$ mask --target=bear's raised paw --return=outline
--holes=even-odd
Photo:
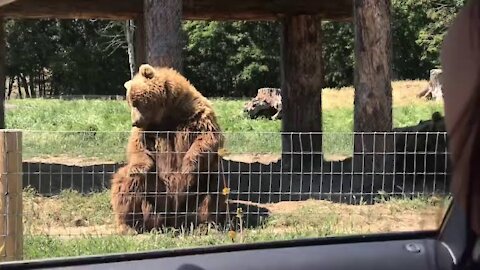
[[[135,165],[130,165],[128,171],[128,176],[132,177],[135,176],[146,176],[149,170],[145,166]]]

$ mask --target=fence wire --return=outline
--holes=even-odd
[[[21,145],[9,149],[17,149],[21,162],[5,158],[5,162],[21,163],[18,169],[4,165],[0,214],[3,228],[0,237],[5,242],[8,237],[12,217],[21,215],[24,237],[49,236],[64,239],[72,238],[145,233],[155,230],[164,233],[171,229],[187,233],[206,226],[221,232],[268,228],[276,234],[291,233],[292,228],[319,228],[330,222],[335,228],[325,234],[335,234],[339,226],[349,227],[343,234],[358,232],[362,222],[368,222],[369,215],[378,215],[371,223],[382,223],[391,216],[392,220],[408,218],[415,214],[434,219],[432,211],[423,212],[429,205],[412,205],[405,202],[387,210],[378,206],[393,201],[439,198],[449,197],[450,166],[446,132],[336,133],[284,133],[246,132],[213,134],[166,132],[145,132],[137,143],[137,148],[126,149],[130,132],[101,132],[97,131],[61,132],[23,131],[22,139],[11,141]],[[17,174],[22,183],[22,201],[12,199],[18,194],[5,192],[10,177]],[[361,232],[378,232],[425,229],[420,223],[401,228],[393,223]],[[208,144],[209,135],[224,141],[221,145]],[[7,256],[5,249],[0,242],[0,256]],[[21,203],[15,208],[6,207],[11,202]],[[8,209],[21,209],[20,213],[8,213]],[[199,147],[191,148],[192,143]]]

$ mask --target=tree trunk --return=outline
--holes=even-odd
[[[18,94],[18,98],[22,99],[23,98],[22,93],[21,81],[20,76],[15,77],[17,78],[17,84]]]
[[[38,97],[41,97],[42,95],[42,84],[41,73],[43,72],[39,72],[37,75],[37,83],[38,93]]]
[[[371,132],[376,131],[390,131],[392,128],[392,98],[391,75],[391,35],[390,12],[390,0],[355,0],[355,55],[356,59],[355,80],[355,131]]]
[[[363,166],[362,171],[388,172],[394,167],[391,155],[387,157],[385,153],[393,151],[393,138],[383,133],[374,135],[373,132],[388,132],[392,130],[392,95],[391,76],[392,72],[391,65],[391,21],[390,0],[354,0],[355,41],[355,75],[354,114],[354,131],[360,133],[355,135],[354,145],[356,156],[363,158]],[[371,187],[373,190],[373,182]]]
[[[13,89],[14,79],[15,81],[15,76],[11,76],[13,77],[9,77],[8,89],[7,98],[10,99],[11,99],[11,94]]]
[[[145,27],[144,16],[139,16],[141,17],[137,17],[134,21],[134,25],[135,27],[133,39],[134,43],[134,52],[135,66],[135,70],[139,70],[138,69],[142,64],[146,63],[146,40]]]
[[[35,98],[36,96],[36,91],[34,81],[35,76],[33,75],[29,76],[29,78],[30,92],[31,98]]]
[[[281,89],[282,101],[282,137],[282,158],[286,166],[296,168],[302,167],[307,168],[322,161],[322,137],[320,133],[322,129],[322,109],[321,94],[323,78],[322,57],[321,17],[317,15],[300,15],[285,18],[283,22],[281,45],[282,60],[281,71],[282,85]]]
[[[28,83],[27,82],[26,75],[25,77],[22,73],[21,77],[22,83],[25,90],[25,97],[27,98],[31,98],[31,95]]]
[[[124,32],[125,30],[125,35],[128,47],[127,46],[127,50],[129,61],[129,63],[131,76],[132,79],[136,71],[135,63],[134,48],[134,27],[133,20],[126,20],[125,23]]]
[[[45,97],[46,95],[46,82],[44,73],[42,73],[44,72],[40,73],[40,95],[41,97]]]
[[[164,0],[160,1],[154,0],[144,0],[144,6],[146,45],[146,59],[149,64],[156,66],[162,66],[171,67],[181,72],[182,70],[182,51],[183,47],[182,36],[182,0]]]

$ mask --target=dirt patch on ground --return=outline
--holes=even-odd
[[[94,157],[90,158],[79,157],[61,156],[52,156],[50,157],[37,157],[26,159],[25,158],[24,162],[36,163],[55,164],[60,164],[70,166],[88,166],[108,164],[115,164],[115,162],[106,160],[102,160]],[[236,162],[248,163],[260,163],[266,165],[280,161],[281,155],[277,154],[232,154],[223,156],[224,159]]]
[[[16,109],[18,107],[15,105],[6,103],[4,106],[6,112],[7,111],[8,111]]]
[[[278,154],[233,154],[224,156],[222,157],[226,160],[228,160],[237,162],[248,163],[255,163],[257,162],[266,165],[277,162],[279,161],[281,156]]]
[[[301,202],[282,202],[274,204],[264,205],[275,215],[288,215],[294,213],[302,213],[301,209],[311,209],[312,215],[332,215],[335,223],[335,227],[342,231],[359,231],[363,233],[374,233],[397,232],[413,231],[434,230],[438,229],[441,224],[446,209],[440,206],[418,207],[409,207],[394,203],[380,203],[373,205],[347,205],[334,203],[325,201],[310,200]],[[293,228],[281,228],[281,226],[275,230],[285,231]]]
[[[90,158],[78,157],[73,157],[64,155],[66,156],[37,157],[30,158],[24,160],[24,162],[35,163],[56,164],[60,164],[68,166],[90,166],[108,164],[115,164],[115,162],[111,161],[102,160],[94,157]]]
[[[31,228],[31,230],[25,232],[34,235],[42,235],[57,236],[61,238],[67,238],[90,237],[98,237],[102,236],[115,235],[116,233],[114,225],[97,225],[93,226],[81,226],[77,227],[59,226]]]

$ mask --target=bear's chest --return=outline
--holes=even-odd
[[[167,132],[159,134],[156,138],[154,147],[157,166],[158,170],[167,173],[176,173],[180,171],[183,163],[183,159],[187,152],[190,148],[194,141],[196,136],[185,132]]]

